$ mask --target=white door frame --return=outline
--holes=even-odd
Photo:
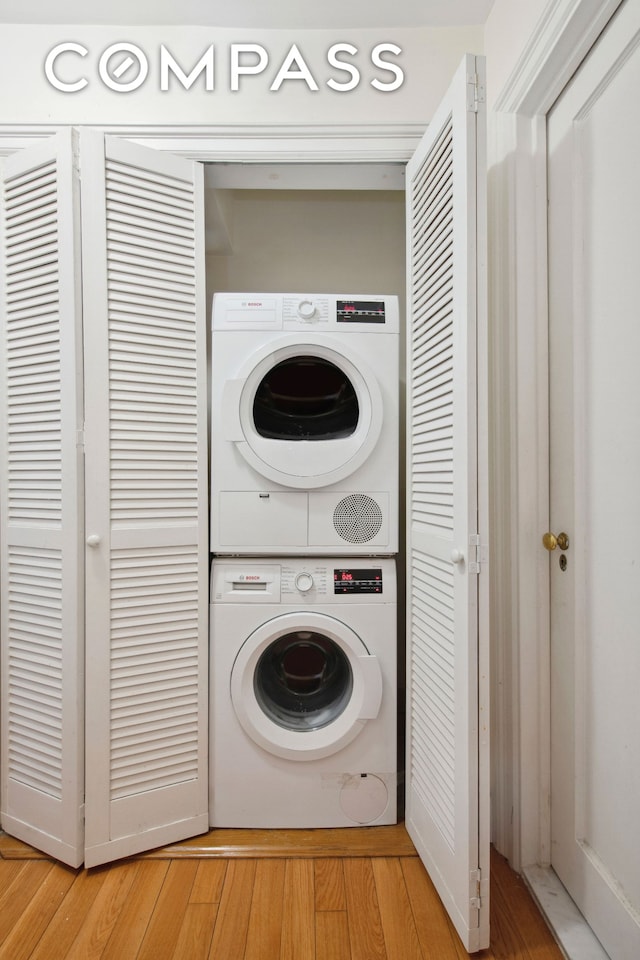
[[[94,126],[109,135],[123,137],[158,150],[168,151],[203,162],[291,163],[380,162],[408,162],[424,132],[425,124],[421,122],[405,123],[386,122],[359,124],[317,124],[159,125],[96,125],[78,124],[74,126]],[[24,148],[34,141],[53,135],[64,125],[29,124],[25,125],[0,125],[0,157]]]
[[[548,559],[538,540],[548,521],[548,466],[546,200],[546,114],[622,0],[551,0],[489,115],[489,252],[491,397],[492,668],[494,752],[492,839],[518,871],[531,864],[548,864],[550,850],[549,783],[549,626]],[[407,162],[425,129],[421,123],[359,125],[297,125],[153,126],[131,125],[101,127],[105,132],[203,161],[290,162]],[[0,158],[55,132],[60,126],[32,124],[0,126]]]
[[[519,872],[531,865],[548,865],[550,860],[550,733],[549,586],[548,555],[541,545],[541,535],[549,526],[549,461],[547,259],[546,114],[622,0],[551,0],[489,115],[489,210],[491,369],[492,475],[490,521],[492,533],[492,671],[494,751],[493,840]]]

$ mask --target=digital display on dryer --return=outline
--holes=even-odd
[[[378,301],[338,300],[336,305],[337,323],[385,323],[385,305],[384,301]]]
[[[334,594],[381,594],[383,590],[382,570],[378,568],[342,568],[334,570]]]

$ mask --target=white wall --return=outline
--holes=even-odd
[[[335,122],[343,120],[428,120],[463,52],[486,53],[489,107],[495,101],[550,0],[496,0],[485,26],[373,30],[315,31],[236,30],[207,27],[126,27],[75,25],[31,25],[3,24],[0,34],[0,87],[4,92],[0,106],[0,123],[52,122],[57,123],[162,123]],[[269,94],[268,87],[280,61],[292,42],[297,42],[322,87],[331,73],[324,58],[327,48],[337,41],[353,42],[361,52],[355,60],[362,68],[362,80],[357,90],[340,94],[324,89],[312,94],[298,81],[288,84],[295,89]],[[150,75],[142,88],[129,94],[111,93],[97,81],[96,66],[101,53],[109,44],[125,40],[139,45],[150,57]],[[157,69],[157,51],[160,43],[167,45],[188,72],[211,42],[217,50],[216,93],[193,90],[160,93]],[[227,53],[230,43],[259,42],[270,52],[272,63],[263,76],[246,79],[244,88],[234,95],[227,91]],[[379,94],[368,86],[375,73],[368,65],[368,51],[381,41],[397,42],[404,50],[398,60],[407,74],[402,88],[391,94]],[[43,64],[47,53],[55,44],[67,41],[82,42],[90,51],[85,59],[69,55],[63,74],[67,80],[85,73],[91,84],[78,94],[64,94],[53,89],[44,77]]]
[[[232,248],[229,254],[208,256],[208,285],[217,291],[232,290],[324,292],[328,291],[394,293],[403,298],[405,285],[405,227],[403,191],[295,190],[232,190],[232,203],[227,206]]]
[[[550,4],[550,0],[496,0],[485,25],[484,42],[484,50],[487,60],[487,100],[489,111],[495,102],[522,54],[544,11]]]
[[[460,27],[372,30],[237,30],[206,27],[147,26],[31,25],[3,24],[0,33],[0,123],[174,124],[323,123],[428,121],[464,52],[483,53],[483,27]],[[149,75],[142,86],[127,93],[111,91],[99,78],[97,66],[101,55],[110,44],[126,41],[141,47],[149,61]],[[215,90],[205,91],[202,77],[187,91],[174,82],[166,93],[160,91],[159,48],[164,43],[188,75],[210,44],[215,46]],[[232,43],[262,44],[271,60],[263,75],[243,77],[238,92],[229,90],[229,50]],[[327,86],[327,79],[348,80],[347,75],[327,65],[327,49],[337,42],[352,42],[360,51],[353,61],[361,70],[361,80],[354,90],[337,93]],[[398,63],[406,73],[403,85],[395,91],[383,93],[373,88],[370,81],[376,78],[388,83],[394,78],[371,64],[371,49],[380,42],[394,42],[403,49],[400,57],[386,57]],[[57,44],[71,41],[82,44],[89,51],[86,56],[66,52],[57,62],[58,77],[68,83],[86,77],[88,86],[72,94],[54,89],[44,75],[44,62],[49,51]],[[268,89],[293,42],[297,44],[320,89],[312,92],[303,80],[287,80],[277,92]],[[114,58],[112,69],[120,62]]]

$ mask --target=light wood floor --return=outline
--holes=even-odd
[[[201,960],[462,960],[467,956],[402,825],[398,827],[311,831],[213,831],[205,836],[103,868],[73,870],[47,859],[33,849],[4,835],[0,837],[0,960]],[[492,854],[491,899],[491,948],[476,956],[486,960],[562,960],[561,954],[525,887],[500,856]]]

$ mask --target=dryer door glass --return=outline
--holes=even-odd
[[[352,436],[358,425],[359,407],[355,389],[346,373],[328,360],[320,357],[306,355],[290,357],[277,364],[264,376],[256,390],[253,407],[254,426],[259,436],[279,440],[332,440]]]
[[[285,634],[269,645],[257,663],[254,676],[254,691],[260,707],[271,720],[283,728],[303,732],[318,729],[328,725],[342,713],[350,700],[353,686],[353,677],[348,658],[334,641],[315,631],[300,630]]]

